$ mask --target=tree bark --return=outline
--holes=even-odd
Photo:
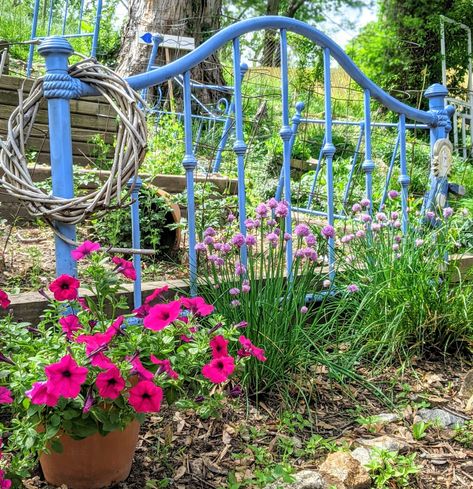
[[[118,55],[118,73],[124,76],[136,74],[146,70],[151,50],[149,45],[138,43],[137,32],[147,32],[188,36],[194,38],[197,46],[207,39],[214,32],[219,31],[222,6],[222,0],[130,0],[129,6],[128,19],[123,29],[121,48]],[[192,71],[192,77],[201,82],[215,84],[224,84],[221,66],[215,53]],[[171,61],[183,55],[184,51],[171,50]]]
[[[278,43],[278,39],[276,35],[275,31],[269,29],[265,31],[264,38],[264,45],[263,52],[262,65],[270,67],[279,66],[280,64],[279,56],[276,55],[279,53]],[[281,1],[279,0],[268,0],[267,2],[266,15],[278,15]]]

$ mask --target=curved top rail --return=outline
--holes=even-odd
[[[349,75],[363,88],[369,90],[372,96],[392,111],[404,114],[410,119],[432,125],[437,122],[437,117],[432,113],[413,108],[401,102],[384,91],[364,74],[339,45],[326,35],[315,28],[299,20],[278,16],[263,16],[238,22],[218,32],[194,50],[181,58],[165,66],[127,78],[128,83],[136,90],[161,83],[179,74],[189,70],[201,62],[222,46],[237,37],[253,31],[271,28],[284,29],[304,36],[320,46],[325,48],[329,48],[332,56]]]

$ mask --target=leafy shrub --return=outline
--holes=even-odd
[[[177,230],[169,228],[174,224],[168,200],[157,193],[157,189],[152,185],[144,184],[140,190],[139,197],[141,248],[157,250],[157,257],[172,253]],[[93,221],[92,232],[94,238],[103,244],[107,244],[114,247],[127,248],[131,247],[132,239],[132,233],[130,207],[129,206],[109,211],[104,219],[97,219]]]

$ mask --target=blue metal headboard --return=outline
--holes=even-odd
[[[194,173],[197,163],[193,144],[190,70],[228,42],[233,43],[233,67],[234,91],[233,102],[235,133],[234,150],[238,173],[239,220],[241,233],[245,236],[246,201],[244,159],[247,148],[244,138],[242,96],[242,75],[240,37],[249,32],[265,29],[278,29],[280,34],[281,88],[282,114],[280,134],[283,145],[283,177],[282,186],[285,199],[291,207],[290,161],[292,144],[297,127],[301,120],[301,106],[290,124],[287,32],[293,32],[308,38],[323,49],[325,105],[325,134],[322,152],[325,161],[327,176],[327,208],[324,214],[329,224],[333,225],[335,220],[333,177],[333,159],[336,149],[332,140],[332,110],[330,61],[333,57],[337,62],[364,91],[364,158],[362,169],[365,174],[365,186],[366,198],[372,199],[372,176],[375,164],[372,158],[371,121],[371,98],[375,99],[399,116],[398,123],[401,197],[402,207],[402,230],[407,231],[408,213],[408,192],[409,180],[406,152],[406,119],[427,125],[430,130],[431,149],[437,140],[446,137],[451,128],[450,119],[455,109],[446,106],[444,102],[447,92],[443,85],[435,84],[428,88],[425,94],[429,101],[429,111],[424,111],[408,106],[387,93],[366,77],[340,47],[324,34],[311,26],[298,20],[273,16],[268,16],[241,21],[217,33],[195,50],[168,65],[128,78],[128,82],[136,91],[158,84],[175,77],[182,76],[185,137],[185,154],[183,163],[186,173],[188,200],[188,223],[190,276],[192,292],[196,292],[197,268],[195,228]],[[60,181],[62,185],[56,185],[58,196],[69,197],[72,191],[72,153],[70,148],[69,105],[68,99],[96,95],[94,88],[68,75],[68,58],[73,50],[64,38],[53,37],[45,40],[40,47],[40,52],[46,59],[47,74],[45,80],[45,95],[48,99],[51,146],[51,161],[53,184]],[[58,239],[57,245],[57,273],[75,273],[73,266],[67,258],[70,253],[70,246]],[[431,190],[423,208],[424,212],[434,205],[435,193],[439,191],[447,194],[448,185],[431,174]],[[333,279],[335,260],[335,238],[329,238],[329,260],[330,274]],[[74,229],[68,225],[58,224],[62,233],[70,237],[75,235]],[[291,267],[292,249],[290,240],[286,247],[288,271]],[[292,230],[291,211],[286,218],[286,230]],[[241,250],[241,263],[246,263],[246,250],[244,245]],[[70,89],[64,90],[66,84]]]

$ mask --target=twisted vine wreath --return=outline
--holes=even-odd
[[[145,156],[147,135],[145,113],[137,105],[143,102],[137,93],[120,77],[108,68],[91,59],[80,62],[70,67],[69,74],[72,78],[86,83],[94,87],[109,104],[115,112],[119,121],[113,163],[108,178],[100,188],[88,194],[71,198],[64,198],[48,195],[34,184],[28,166],[25,151],[25,147],[32,130],[43,96],[45,77],[35,81],[28,97],[24,100],[20,91],[19,105],[10,116],[7,128],[7,138],[5,142],[0,142],[0,169],[3,173],[0,178],[0,184],[8,193],[21,201],[32,216],[44,218],[54,229],[54,221],[69,224],[80,223],[92,214],[103,212],[110,207],[123,205],[121,201],[126,199],[134,188],[126,186],[128,181],[137,177],[139,168]],[[122,199],[123,189],[129,190]]]

